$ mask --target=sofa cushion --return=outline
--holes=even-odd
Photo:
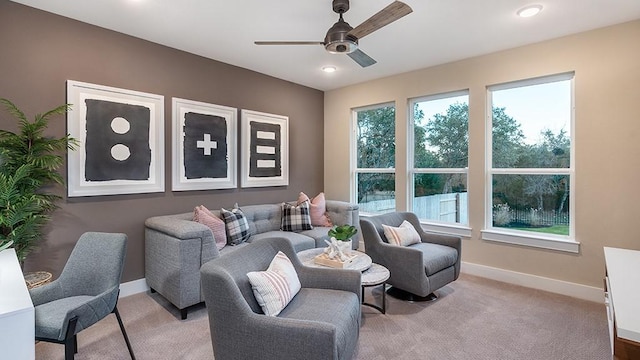
[[[227,210],[221,207],[221,213],[225,222],[228,244],[232,245],[236,245],[246,241],[251,235],[248,222],[242,210],[235,204],[233,209]]]
[[[300,192],[298,197],[297,204],[299,205],[308,200],[310,204],[310,210],[311,224],[314,226],[332,227],[333,225],[330,219],[327,214],[326,207],[326,203],[325,196],[323,192],[321,192],[311,200],[304,192]]]
[[[432,243],[421,243],[410,245],[411,248],[415,248],[421,250],[425,269],[426,275],[430,276],[438,272],[456,264],[458,256],[457,250],[451,247]]]
[[[193,220],[206,226],[210,228],[214,237],[215,242],[218,250],[222,249],[227,243],[226,229],[225,222],[218,217],[214,215],[204,206],[200,205],[195,208],[194,211]]]
[[[246,217],[249,223],[249,229],[252,234],[258,234],[270,231],[279,231],[281,224],[281,214],[282,212],[280,204],[262,204],[260,205],[253,205],[243,206],[242,210]]]
[[[295,269],[289,258],[280,250],[275,256],[266,271],[251,272],[247,273],[255,297],[258,303],[261,307],[265,315],[272,316],[278,315],[287,305],[295,295],[299,292],[301,285]]]
[[[328,227],[324,227],[314,226],[313,229],[300,232],[298,233],[310,237],[315,240],[315,247],[325,247],[328,245],[323,240],[329,240],[328,231],[332,228]]]
[[[302,288],[292,301],[289,304],[278,316],[284,318],[303,320],[325,323],[328,323],[334,326],[336,330],[335,337],[337,344],[336,348],[340,351],[350,352],[357,347],[357,336],[351,336],[359,333],[360,306],[358,296],[351,292],[342,291],[330,289],[306,288]],[[339,353],[337,358],[340,359],[345,355]]]
[[[419,234],[411,223],[406,220],[404,220],[399,227],[395,227],[383,224],[382,225],[384,233],[388,243],[392,245],[401,246],[406,246],[422,242]]]
[[[311,237],[294,232],[286,232],[278,230],[274,231],[269,231],[257,234],[253,234],[249,239],[248,242],[254,242],[259,241],[263,239],[271,238],[275,237],[287,239],[293,246],[295,251],[298,252],[304,250],[310,249],[315,247],[315,240]]]
[[[297,231],[310,230],[312,229],[311,220],[309,212],[309,201],[305,201],[298,205],[294,205],[287,203],[281,203],[282,211],[281,230],[286,231]]]

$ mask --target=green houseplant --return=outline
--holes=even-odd
[[[328,236],[333,237],[339,241],[349,241],[357,232],[357,227],[350,225],[342,225],[338,226],[335,226],[328,231]]]
[[[66,104],[55,108],[43,114],[36,115],[33,121],[29,121],[24,114],[8,99],[0,99],[6,110],[18,121],[18,131],[15,133],[4,129],[0,130],[0,249],[11,242],[20,262],[23,263],[27,255],[41,238],[42,227],[49,221],[51,212],[57,208],[56,203],[61,197],[48,191],[53,184],[64,185],[64,179],[57,170],[64,164],[64,150],[74,150],[79,142],[68,134],[59,138],[45,136],[44,132],[48,126],[50,117],[64,114],[70,107]]]

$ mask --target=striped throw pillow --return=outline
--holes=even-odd
[[[419,234],[411,223],[406,220],[398,227],[394,227],[382,224],[384,233],[388,243],[392,245],[401,246],[407,246],[413,244],[421,243],[421,239]]]
[[[255,297],[258,303],[261,307],[265,315],[272,316],[277,316],[289,303],[294,296],[299,292],[301,285],[295,269],[289,258],[283,252],[279,251],[274,258],[266,271],[254,272],[247,273]]]

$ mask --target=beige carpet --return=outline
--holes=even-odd
[[[457,281],[437,291],[439,300],[429,303],[409,303],[387,297],[387,314],[381,314],[369,307],[363,306],[363,324],[361,329],[357,359],[365,360],[390,359],[416,360],[443,359],[486,360],[510,359],[553,360],[565,359],[588,360],[611,359],[605,305],[511,285],[463,274]],[[145,293],[124,298],[119,301],[119,309],[138,360],[182,359],[195,360],[213,358],[205,306],[199,306],[189,312],[188,320],[180,321],[178,312],[159,295]],[[77,360],[92,359],[129,359],[128,354],[114,314],[80,333]],[[58,360],[64,357],[63,345],[40,342],[36,346],[36,359]],[[380,300],[381,292],[379,287],[366,294],[368,301]]]

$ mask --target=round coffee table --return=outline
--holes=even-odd
[[[386,280],[388,280],[390,273],[388,269],[381,265],[373,263],[371,258],[365,253],[353,250],[358,255],[346,269],[362,271],[361,281],[362,291],[362,304],[372,307],[384,314],[386,311]],[[301,251],[297,253],[299,260],[306,266],[313,267],[337,269],[332,267],[315,263],[314,258],[323,252],[325,248],[315,248]],[[364,302],[364,293],[365,287],[372,287],[378,285],[382,285],[382,306]]]

